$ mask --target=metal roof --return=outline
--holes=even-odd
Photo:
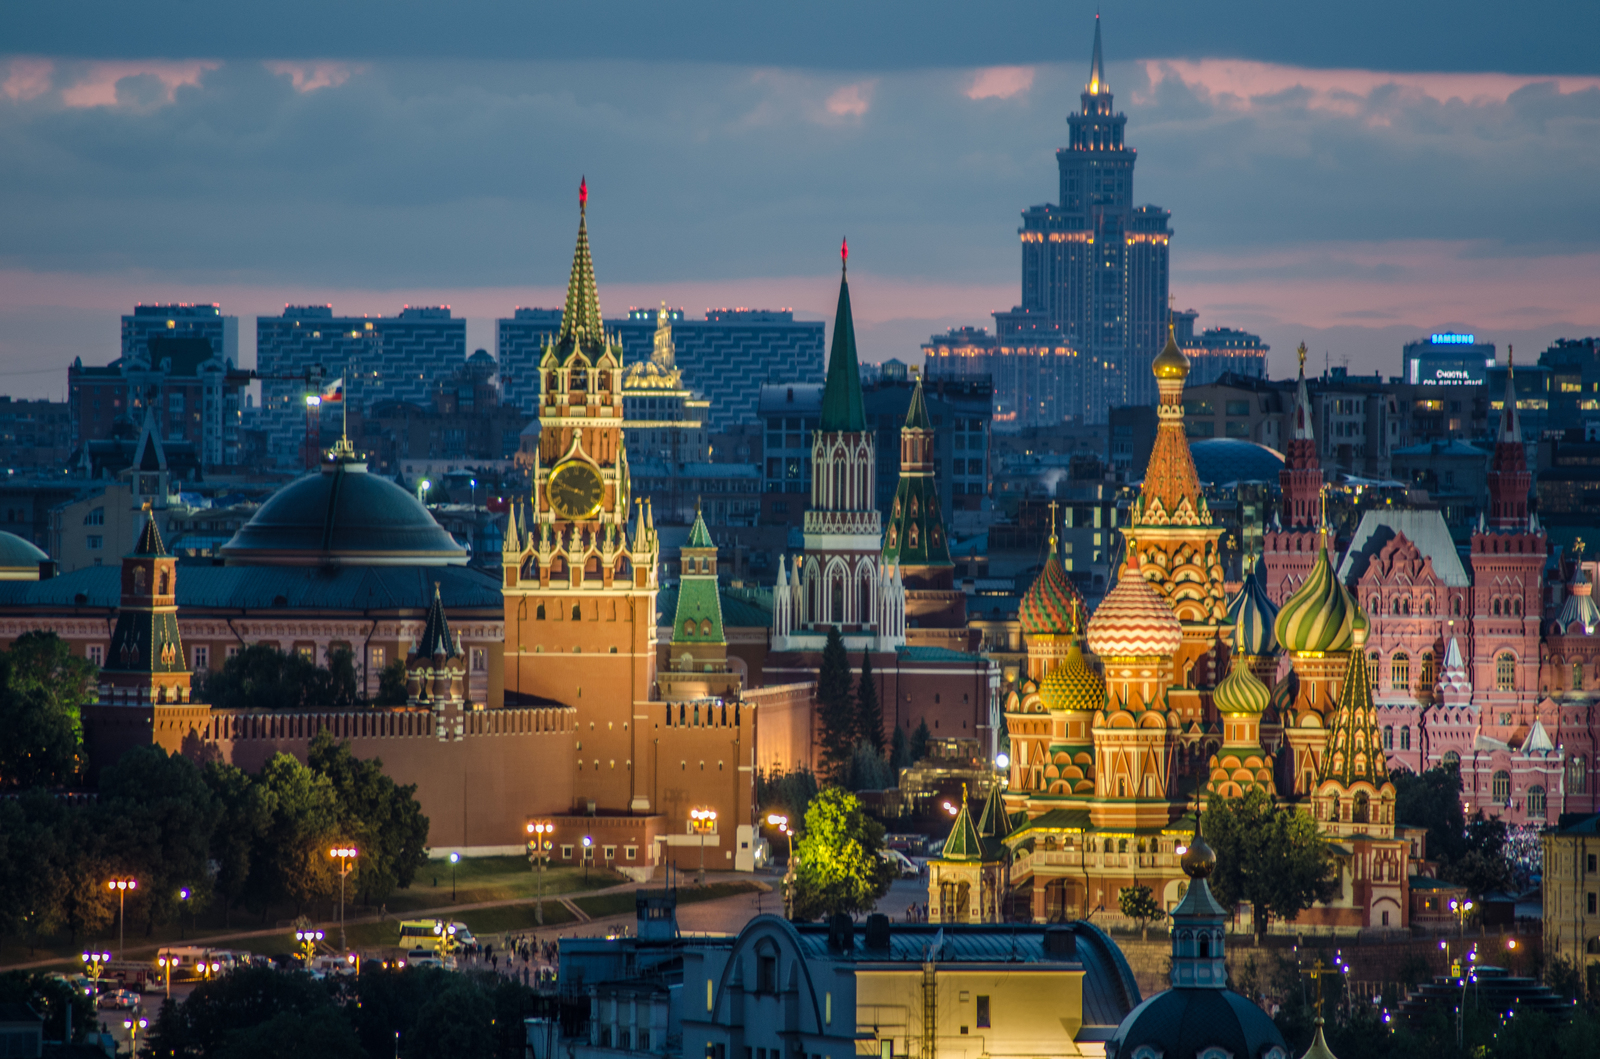
[[[1402,534],[1415,545],[1423,556],[1431,559],[1434,572],[1444,584],[1453,587],[1469,587],[1471,583],[1441,512],[1437,510],[1387,510],[1365,512],[1339,564],[1338,579],[1347,585],[1354,585],[1365,572],[1370,562],[1389,541]]]

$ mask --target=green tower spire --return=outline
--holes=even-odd
[[[841,256],[844,263],[820,418],[820,429],[825,432],[866,432],[866,425],[858,359],[853,328],[847,273],[848,246],[846,241],[841,247]]]
[[[604,346],[604,332],[586,225],[587,179],[580,183],[580,224],[569,279],[561,327],[556,345],[563,353],[570,351],[575,344],[590,350],[598,350]]]

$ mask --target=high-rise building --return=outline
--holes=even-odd
[[[1022,213],[1022,303],[1011,310],[994,313],[999,346],[1055,360],[1068,373],[1067,413],[1094,422],[1106,422],[1109,407],[1127,404],[1154,404],[1156,395],[1150,367],[1167,334],[1169,211],[1151,205],[1133,206],[1133,172],[1137,153],[1123,141],[1126,116],[1114,111],[1112,94],[1104,76],[1098,16],[1090,74],[1078,111],[1068,116],[1069,145],[1058,150],[1059,203],[1033,206]]]
[[[1266,356],[1270,349],[1256,334],[1229,327],[1208,328],[1196,335],[1195,326],[1198,314],[1194,309],[1172,313],[1177,343],[1191,364],[1190,386],[1199,386],[1214,382],[1227,373],[1256,378],[1265,377]]]
[[[362,409],[376,402],[406,401],[426,410],[438,380],[460,366],[466,358],[466,320],[452,317],[449,307],[406,307],[395,317],[335,317],[330,306],[286,306],[281,317],[257,317],[257,361],[262,380],[260,426],[266,431],[269,456],[279,467],[299,467],[305,459],[307,369],[320,368],[324,380],[344,379],[344,397]]]
[[[1486,370],[1497,362],[1495,344],[1476,342],[1476,335],[1444,332],[1406,343],[1403,348],[1403,381],[1410,384],[1443,385],[1482,384],[1486,379]]]
[[[512,317],[496,319],[496,350],[504,402],[530,415],[536,415],[538,410],[539,380],[538,363],[544,347],[561,329],[562,309],[517,307]]]
[[[173,304],[136,305],[133,314],[121,317],[121,355],[125,358],[143,355],[148,350],[150,338],[154,336],[169,338],[203,338],[210,344],[212,356],[237,363],[238,317],[222,315],[217,304]]]

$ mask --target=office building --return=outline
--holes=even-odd
[[[68,464],[73,442],[71,403],[45,400],[14,399],[9,396],[0,396],[0,466],[13,473],[20,471],[58,473]]]
[[[709,463],[708,433],[705,423],[710,403],[691,392],[683,382],[683,370],[677,366],[671,316],[664,303],[658,313],[651,354],[647,359],[630,363],[625,370],[623,382],[624,430],[630,455],[635,462],[645,459],[660,461],[668,465]]]
[[[237,317],[222,316],[217,306],[139,305],[132,315],[122,316],[121,356],[106,366],[87,366],[77,357],[67,371],[73,445],[79,448],[116,437],[135,437],[151,414],[158,434],[164,442],[192,444],[204,469],[239,466],[243,457],[241,442],[242,394],[250,375],[237,368]]]
[[[449,307],[405,307],[397,317],[336,317],[330,305],[316,306],[286,306],[282,316],[257,318],[257,363],[262,382],[259,421],[267,436],[269,458],[282,469],[312,465],[318,456],[306,442],[321,433],[315,417],[307,414],[307,396],[319,371],[322,384],[344,379],[344,398],[360,409],[379,402],[406,401],[426,409],[438,379],[460,366],[466,357],[466,320],[452,317]]]
[[[1014,309],[993,314],[1001,347],[1023,347],[1067,371],[1066,413],[1102,423],[1113,406],[1154,403],[1156,395],[1149,367],[1166,337],[1168,313],[1170,214],[1157,206],[1133,206],[1133,176],[1136,154],[1124,141],[1125,114],[1115,113],[1112,94],[1104,76],[1098,16],[1089,78],[1078,111],[1068,116],[1069,145],[1058,150],[1059,194],[1057,203],[1032,206],[1022,213],[1022,300]]]
[[[1600,429],[1600,339],[1589,337],[1577,340],[1559,339],[1540,356],[1538,365],[1552,371],[1548,427],[1565,430],[1593,425]]]
[[[1208,328],[1196,335],[1195,326],[1198,314],[1195,309],[1173,312],[1173,324],[1177,343],[1192,365],[1190,379],[1191,385],[1201,385],[1212,382],[1229,373],[1249,378],[1264,378],[1266,373],[1266,356],[1270,349],[1256,334],[1229,327]]]
[[[1495,344],[1478,342],[1475,335],[1450,332],[1441,332],[1407,343],[1403,346],[1402,380],[1415,385],[1440,385],[1483,384],[1486,380],[1486,370],[1497,362]]]
[[[539,383],[538,365],[544,347],[561,329],[562,309],[518,307],[511,318],[496,319],[496,350],[505,403],[533,417],[537,414]]]
[[[1016,429],[1056,426],[1075,417],[1076,410],[1072,400],[1076,351],[1061,345],[1006,344],[983,328],[960,327],[932,337],[922,345],[925,374],[951,379],[987,380],[993,391],[992,422]]]

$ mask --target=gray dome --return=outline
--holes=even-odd
[[[1242,996],[1229,990],[1209,988],[1177,988],[1166,990],[1144,1001],[1125,1018],[1106,1047],[1106,1059],[1134,1059],[1141,1048],[1148,1047],[1157,1055],[1171,1057],[1193,1057],[1214,1046],[1223,1049],[1237,1059],[1288,1059],[1288,1050],[1280,1031],[1266,1013]]]
[[[30,542],[12,533],[0,531],[0,568],[33,568],[37,573],[38,563],[48,560],[48,555]]]
[[[1263,481],[1276,484],[1285,461],[1281,454],[1267,446],[1247,440],[1219,438],[1189,442],[1199,481],[1211,485],[1236,481]]]
[[[383,476],[369,474],[363,461],[326,461],[320,472],[299,478],[269,498],[220,551],[228,565],[317,566],[327,564],[362,566],[397,565],[465,565],[466,553],[412,494]]]

